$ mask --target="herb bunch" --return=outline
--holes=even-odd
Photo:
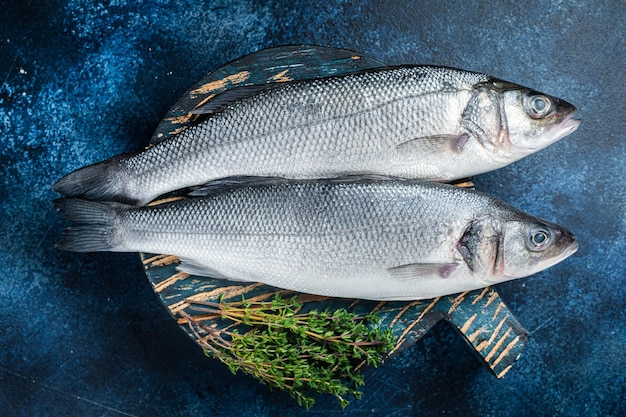
[[[345,309],[301,312],[302,305],[296,297],[284,299],[277,295],[272,301],[250,302],[242,298],[241,302],[194,302],[193,308],[203,314],[195,315],[183,314],[183,320],[187,322],[206,354],[222,361],[234,373],[240,370],[252,375],[262,383],[288,391],[300,405],[309,409],[314,403],[313,393],[327,393],[335,396],[344,409],[349,403],[348,397],[361,398],[362,392],[358,389],[365,384],[360,370],[364,364],[375,367],[379,365],[387,353],[393,349],[394,339],[391,329],[383,330],[378,327],[380,320],[375,314],[360,316]],[[231,322],[224,327],[209,322],[220,318]]]

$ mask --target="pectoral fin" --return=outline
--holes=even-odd
[[[416,263],[412,264],[408,264],[387,269],[393,277],[399,280],[405,281],[410,280],[418,280],[434,276],[438,276],[443,279],[448,278],[453,271],[457,268],[458,263],[427,263],[425,264]]]
[[[418,151],[427,155],[437,153],[448,152],[452,151],[452,152],[460,154],[463,150],[470,137],[466,132],[459,135],[436,135],[416,138],[396,145],[397,149],[401,151]]]

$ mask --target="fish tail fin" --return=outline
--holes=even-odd
[[[79,252],[93,252],[106,251],[121,252],[126,251],[120,240],[118,231],[119,215],[130,207],[122,204],[75,199],[56,199],[54,204],[61,217],[72,221],[73,225],[65,229],[61,238],[55,245],[57,249]]]
[[[119,155],[99,163],[84,167],[66,175],[56,182],[52,188],[57,192],[65,197],[74,198],[81,198],[91,200],[113,201],[135,205],[139,200],[131,196],[126,195],[124,184],[120,177],[123,171],[122,161],[126,159],[129,155]]]

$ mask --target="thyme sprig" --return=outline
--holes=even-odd
[[[285,300],[277,294],[272,301],[247,301],[242,297],[241,302],[193,302],[192,308],[202,314],[192,315],[183,312],[183,320],[187,322],[206,354],[222,361],[234,373],[240,370],[252,375],[262,383],[288,391],[300,405],[309,409],[314,403],[313,393],[326,393],[335,396],[344,409],[349,403],[348,397],[361,398],[362,392],[358,389],[365,384],[360,371],[363,365],[378,366],[388,352],[393,349],[394,339],[392,331],[379,328],[380,319],[374,314],[358,315],[345,309],[301,312],[302,304],[296,296]],[[219,326],[215,319],[222,319],[231,322],[225,326]]]

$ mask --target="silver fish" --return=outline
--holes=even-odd
[[[262,282],[281,288],[326,296],[384,300],[407,300],[427,298],[471,290],[536,273],[565,259],[577,250],[578,244],[571,232],[557,225],[525,213],[504,202],[481,193],[438,183],[410,180],[366,181],[274,181],[259,184],[234,187],[221,191],[210,191],[207,196],[139,208],[119,203],[69,199],[56,199],[56,205],[62,216],[73,221],[74,225],[66,229],[57,247],[64,250],[166,253],[181,258],[180,270],[196,275],[240,281]]]
[[[350,175],[372,174],[446,182],[497,169],[537,151],[573,132],[581,121],[572,118],[576,110],[574,106],[560,99],[482,74],[444,67],[422,66],[399,66],[318,79],[266,85],[237,87],[219,94],[193,112],[207,115],[206,119],[179,134],[140,153],[117,156],[103,162],[80,169],[60,179],[54,186],[54,190],[65,196],[142,205],[165,193],[217,179],[235,176],[272,176],[299,179],[329,178]]]

